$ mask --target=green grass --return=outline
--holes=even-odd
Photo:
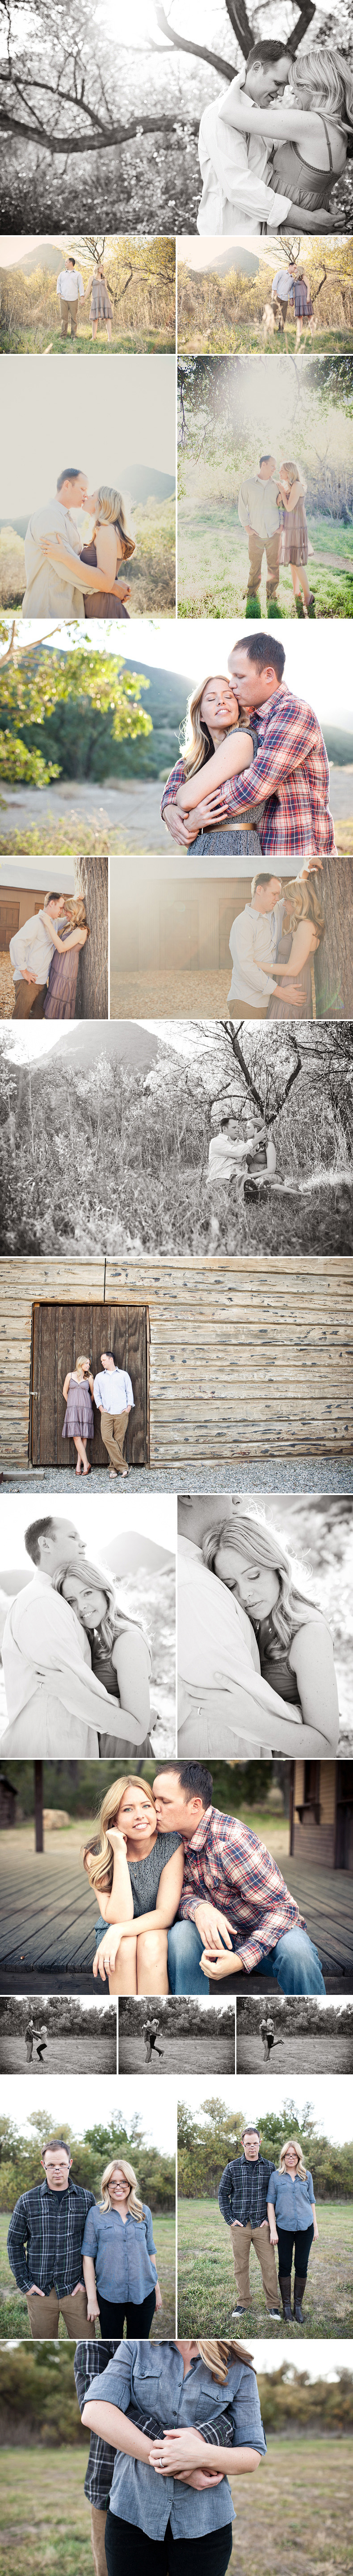
[[[87,2448],[76,2451],[67,2446],[51,2451],[44,2449],[13,2448],[1,2452],[2,2510],[2,2545],[0,2549],[0,2576],[7,2576],[11,2566],[11,2576],[23,2576],[24,2562],[27,2576],[38,2576],[39,2569],[47,2576],[92,2576],[92,2559],[90,2541],[90,2512],[84,2493]]]
[[[231,2238],[216,2200],[180,2200],[178,2207],[178,2333],[182,2335],[231,2333],[231,2311],[238,2297],[234,2280]],[[311,2251],[304,2311],[306,2338],[350,2337],[353,2333],[353,2203],[319,2202],[317,2208],[319,2242]],[[257,2284],[254,2303],[238,2329],[250,2337],[264,2335],[279,2344],[297,2339],[304,2332],[295,2323],[276,2325],[267,2315],[260,2266],[252,2248],[250,2259],[250,2286]]]
[[[60,330],[52,333],[50,323],[39,332],[32,328],[20,328],[12,334],[0,330],[0,352],[15,354],[29,353],[43,355],[48,348],[51,354],[59,353],[65,356],[71,352],[71,338],[62,341]],[[114,353],[143,354],[159,352],[164,353],[175,350],[175,329],[170,332],[164,330],[147,333],[135,331],[120,333],[112,331],[110,347]],[[91,326],[87,323],[76,335],[72,348],[81,354],[108,354],[109,346],[105,333],[102,329],[93,343],[91,333]]]
[[[289,2433],[269,2437],[267,2456],[256,2475],[231,2481],[236,2520],[233,2529],[232,2576],[285,2576],[293,2576],[296,2568],[305,2570],[305,2576],[350,2576],[353,2560],[351,2533],[353,2514],[353,2444],[351,2438],[342,2439],[337,2453],[337,2439],[301,2438]],[[83,2492],[87,2452],[82,2443],[82,2451],[68,2446],[53,2450],[41,2447],[2,2449],[1,2457],[3,2538],[0,2547],[0,2576],[22,2576],[25,2563],[27,2576],[71,2576],[92,2576],[89,2509]]]
[[[160,2335],[173,2335],[175,2331],[175,2221],[173,2212],[153,2213],[153,2229],[156,2247],[158,2275],[164,2307],[152,2321],[152,2339],[158,2339]],[[14,2337],[30,2340],[30,2326],[26,2299],[17,2289],[7,2256],[7,2237],[10,2213],[0,2212],[0,2339],[7,2341]],[[67,2340],[64,2320],[60,2314],[59,2323],[59,2340]]]
[[[188,331],[181,324],[178,336],[179,357],[188,352],[210,355],[215,354],[229,354],[233,356],[250,351],[277,357],[280,351],[289,355],[294,355],[296,333],[294,327],[288,330],[288,349],[283,335],[276,334],[264,341],[260,320],[240,323],[225,322],[204,332],[191,323]],[[299,352],[307,355],[348,351],[353,350],[353,330],[343,327],[317,331],[312,342],[309,337],[306,343],[303,334]]]
[[[225,500],[195,503],[180,494],[178,513],[178,616],[186,618],[244,616],[249,567],[248,544],[238,519],[236,496],[233,504]],[[348,618],[353,616],[353,530],[321,518],[313,519],[308,517],[309,534],[315,549],[314,556],[309,558],[308,575],[315,597],[316,616]],[[277,596],[280,613],[283,619],[290,617],[294,607],[292,582],[289,568],[281,568]],[[260,588],[261,616],[266,615],[266,559],[264,554]],[[344,559],[351,563],[352,571],[343,571],[338,568]],[[329,556],[336,559],[332,565],[328,560]]]

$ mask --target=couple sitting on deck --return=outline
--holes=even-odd
[[[103,1801],[97,1829],[85,1849],[84,1864],[102,1912],[96,1926],[97,1947],[92,1974],[108,1980],[110,1994],[208,1994],[210,1984],[260,1968],[286,1992],[326,1993],[319,1958],[296,1904],[272,1855],[240,1818],[225,1815],[212,1805],[212,1772],[204,1765],[194,1761],[168,1765],[158,1772],[151,1787],[142,1777],[122,1777],[112,1784]]]

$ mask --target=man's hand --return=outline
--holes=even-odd
[[[232,1926],[225,1914],[220,1912],[207,1900],[202,1900],[196,1911],[194,1920],[204,1944],[205,1949],[221,1952],[223,1959],[225,1947],[228,1951],[232,1951]]]
[[[25,980],[27,983],[32,984],[36,980],[31,972],[27,969],[24,966],[21,970],[21,980]]]
[[[205,1950],[201,1956],[200,1963],[202,1971],[208,1979],[218,1981],[239,1971],[242,1967],[242,1960],[234,1953]]]
[[[188,846],[197,836],[199,826],[196,816],[198,809],[194,809],[193,814],[188,817],[182,814],[175,802],[171,801],[165,806],[162,818],[172,837],[182,845]]]
[[[79,2280],[74,2287],[70,2295],[74,2296],[84,2289],[84,2282]],[[94,2313],[99,2313],[98,2307]]]
[[[41,2298],[45,2298],[45,2294],[42,2289],[38,2288],[40,2287],[34,2283],[32,2283],[30,2289],[26,2294],[27,2298],[34,2294]]]

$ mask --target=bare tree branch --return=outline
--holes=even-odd
[[[168,40],[171,47],[178,51],[190,54],[200,59],[219,72],[222,77],[229,81],[233,80],[235,67],[217,54],[210,51],[204,46],[182,37],[175,33],[166,17],[164,7],[160,5],[160,0],[155,0],[155,11],[157,23],[161,31]],[[155,50],[152,39],[151,51]],[[250,36],[250,44],[254,40]]]

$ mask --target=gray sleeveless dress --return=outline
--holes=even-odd
[[[259,832],[262,825],[267,805],[263,801],[251,807],[251,821],[249,817],[249,809],[243,809],[243,817],[240,809],[234,817],[227,817],[224,824],[213,826],[200,831],[190,847],[190,862],[195,854],[219,855],[256,859],[262,855],[262,847]],[[258,740],[256,725],[250,720],[246,728],[252,739],[255,758],[257,752]],[[207,782],[203,767],[200,777],[200,799],[203,791],[207,795]],[[214,748],[211,736],[209,736],[209,750],[206,755],[205,768]]]
[[[181,1835],[176,1832],[158,1834],[152,1849],[143,1857],[134,1862],[128,1862],[129,1872],[133,1895],[134,1919],[146,1912],[154,1911],[162,1871],[182,1841]],[[97,1948],[108,1926],[101,1916],[96,1924]]]

